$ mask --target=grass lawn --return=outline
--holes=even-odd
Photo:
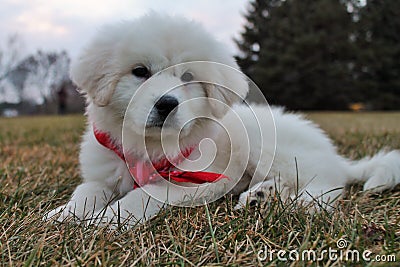
[[[153,220],[132,230],[124,231],[110,231],[105,228],[85,228],[79,225],[44,223],[41,219],[46,212],[66,202],[80,181],[78,161],[79,144],[85,121],[80,115],[60,117],[28,117],[8,119],[0,117],[0,261],[2,266],[60,265],[65,266],[89,265],[124,266],[180,265],[184,266],[225,265],[241,266],[278,265],[345,266],[352,265],[363,266],[367,264],[393,266],[397,263],[365,262],[362,258],[362,252],[368,250],[373,254],[366,255],[371,259],[393,260],[394,255],[400,263],[400,192],[399,187],[394,192],[369,196],[357,192],[356,188],[350,188],[353,193],[338,202],[336,210],[330,213],[324,212],[311,215],[294,203],[285,205],[275,198],[261,207],[245,211],[234,211],[235,200],[228,196],[205,207],[191,208],[176,208],[164,210]],[[307,116],[320,124],[334,140],[342,154],[354,159],[375,153],[385,147],[400,149],[400,113],[312,113]],[[277,259],[277,254],[273,254],[273,262],[268,257],[264,260],[266,249],[270,252],[281,250],[288,252],[283,257],[288,258],[291,251],[301,253],[312,250],[324,259],[318,263],[305,260],[282,262]],[[324,252],[330,249],[338,250],[337,254],[358,250],[361,262],[355,263],[346,259],[330,260]],[[336,242],[341,238],[346,241],[344,249],[338,249]],[[290,257],[296,258],[295,252]]]

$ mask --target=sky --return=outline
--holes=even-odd
[[[232,40],[233,37],[238,37],[244,23],[243,15],[248,5],[248,0],[128,0],[25,0],[0,0],[0,46],[3,50],[8,36],[17,33],[20,37],[22,45],[22,50],[25,54],[34,52],[39,49],[46,51],[59,51],[66,50],[72,57],[76,57],[81,49],[97,31],[101,25],[139,17],[151,10],[162,13],[174,15],[178,14],[200,22],[218,39],[227,44],[228,49],[233,53],[238,50]]]

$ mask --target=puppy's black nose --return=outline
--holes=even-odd
[[[176,108],[179,104],[178,100],[174,97],[166,95],[164,96],[163,96],[156,102],[155,107],[160,117],[164,119]]]

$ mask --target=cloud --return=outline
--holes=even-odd
[[[220,1],[207,0],[199,1],[176,0],[172,1],[158,0],[117,0],[109,1],[87,0],[71,0],[67,1],[55,0],[2,0],[0,4],[0,39],[4,40],[7,35],[17,32],[24,38],[29,50],[43,49],[48,50],[58,50],[65,49],[73,55],[80,49],[102,24],[110,23],[137,17],[151,10],[162,13],[183,15],[201,22],[204,26],[220,40],[228,44],[229,50],[234,51],[235,47],[231,38],[240,31],[243,21],[241,13],[245,9],[247,1],[240,0]]]
[[[54,36],[59,36],[68,34],[69,29],[65,26],[55,23],[55,21],[51,15],[45,14],[39,17],[29,13],[23,13],[15,18],[15,22],[18,29],[24,29],[24,32],[35,34],[44,34]]]

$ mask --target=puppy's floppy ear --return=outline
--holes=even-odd
[[[233,104],[238,103],[244,100],[247,95],[249,88],[248,82],[246,76],[242,72],[235,68],[226,65],[214,63],[212,67],[212,82],[205,85],[205,90],[208,98],[219,100],[217,101],[209,101],[211,111],[214,116],[218,118],[222,118]],[[224,104],[220,103],[219,101],[223,102]]]
[[[112,53],[109,48],[97,48],[93,44],[82,53],[78,60],[72,63],[70,71],[70,75],[72,80],[78,87],[82,91],[93,101],[93,103],[99,106],[104,106],[108,105],[117,84],[119,76],[115,68],[112,63]]]

